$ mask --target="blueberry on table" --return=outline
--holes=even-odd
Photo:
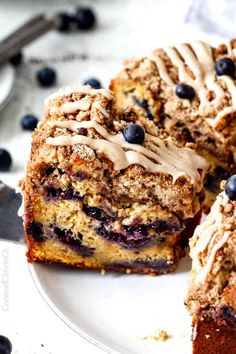
[[[0,335],[0,354],[10,354],[12,351],[12,345],[9,339],[6,337],[2,335]]]
[[[100,89],[102,86],[100,81],[95,78],[91,78],[86,80],[82,83],[85,85],[89,85],[93,88],[96,89]]]
[[[215,68],[217,75],[221,76],[223,75],[227,75],[231,77],[234,77],[235,73],[235,64],[233,60],[229,58],[225,57],[226,58],[222,58],[216,61],[215,66]]]
[[[10,154],[7,150],[0,148],[0,172],[6,172],[10,170],[12,163],[12,159]]]
[[[81,7],[79,8],[78,8],[74,16],[74,20],[76,25],[78,29],[85,30],[89,30],[93,28],[95,26],[96,22],[96,18],[94,13],[93,10],[87,7]]]
[[[56,76],[56,72],[53,68],[47,67],[46,67],[37,71],[36,76],[39,84],[43,87],[49,87],[54,85],[56,81],[57,75]]]
[[[140,125],[136,124],[129,124],[125,129],[124,127],[123,134],[124,138],[128,143],[135,144],[141,144],[143,143],[145,138],[145,134],[144,130]]]
[[[22,129],[32,131],[36,128],[39,121],[37,117],[31,114],[28,114],[23,117],[22,117],[21,121],[21,125]]]
[[[194,88],[186,84],[182,83],[177,85],[175,91],[176,94],[179,98],[192,100],[195,96],[195,92]]]
[[[23,54],[24,53],[20,52],[18,53],[9,59],[9,61],[12,65],[16,67],[17,66],[18,66],[22,63],[23,59]]]
[[[226,183],[225,190],[226,193],[230,200],[235,201],[236,201],[236,175],[232,175],[227,181]]]
[[[69,14],[64,12],[61,12],[57,14],[59,23],[57,27],[58,31],[62,32],[66,32],[70,31],[72,23],[72,19],[70,15]]]

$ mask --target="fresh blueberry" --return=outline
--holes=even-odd
[[[85,85],[89,85],[93,88],[96,89],[100,89],[102,86],[100,81],[95,78],[91,78],[86,80],[82,83]]]
[[[12,351],[12,345],[9,339],[6,337],[2,335],[0,335],[0,354],[10,354]]]
[[[195,92],[194,88],[186,84],[181,83],[183,84],[178,84],[176,87],[175,93],[179,98],[192,100],[195,96]]]
[[[215,68],[217,75],[221,76],[223,75],[227,75],[231,77],[234,77],[235,73],[235,64],[233,60],[229,58],[225,57],[226,58],[222,58],[216,61],[215,66]]]
[[[85,7],[80,7],[76,12],[75,17],[74,15],[74,20],[76,24],[78,29],[84,30],[88,30],[93,28],[95,26],[96,22],[96,18],[94,13],[92,9]]]
[[[32,131],[36,128],[39,121],[37,117],[31,114],[29,114],[25,115],[21,120],[21,123],[22,129]]]
[[[225,191],[227,195],[230,199],[231,200],[236,201],[236,174],[234,175],[233,175],[227,180],[225,188]]]
[[[18,53],[9,59],[9,62],[14,66],[18,66],[22,63],[23,59],[23,54],[24,53],[20,52]]]
[[[58,13],[58,16],[59,23],[57,29],[61,32],[66,32],[70,31],[72,22],[72,19],[70,15],[64,12]]]
[[[135,144],[141,144],[143,143],[145,138],[145,134],[144,130],[140,125],[136,124],[131,124],[124,128],[123,133],[124,138],[128,143]]]
[[[10,170],[12,163],[12,159],[10,154],[7,150],[3,149],[0,148],[0,171],[2,172],[6,172]]]
[[[46,67],[37,71],[36,76],[39,83],[42,87],[49,87],[55,84],[56,80],[57,77],[56,72],[53,68],[47,67]]]

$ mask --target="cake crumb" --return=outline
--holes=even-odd
[[[170,335],[164,330],[158,330],[157,332],[152,335],[148,336],[144,336],[140,338],[144,340],[151,339],[152,339],[156,341],[160,341],[164,342],[168,340],[170,337]]]
[[[211,336],[207,334],[205,336],[206,340],[207,339]]]
[[[103,277],[106,273],[105,269],[101,269],[101,274]]]
[[[140,338],[143,340],[146,340],[151,337],[148,336],[144,336]]]
[[[169,334],[164,330],[160,330],[156,332],[152,337],[153,339],[157,341],[161,341],[165,342],[166,341],[170,338]]]
[[[126,273],[129,274],[131,273],[131,269],[126,269]]]

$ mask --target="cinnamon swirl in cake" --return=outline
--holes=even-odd
[[[193,318],[193,354],[235,354],[236,350],[236,175],[230,177],[226,184],[225,190],[219,194],[205,222],[196,228],[194,235],[190,242],[190,253],[192,260],[192,269],[190,277],[189,290],[188,298],[186,302],[188,308]]]
[[[118,107],[122,109],[131,105],[141,114],[156,125],[167,130],[171,135],[175,136],[179,143],[194,142],[197,146],[197,151],[209,161],[211,168],[205,180],[205,186],[207,194],[206,203],[208,209],[219,192],[220,181],[227,178],[236,171],[236,102],[235,69],[236,40],[232,41],[213,49],[209,44],[199,41],[158,49],[147,56],[140,59],[126,61],[123,71],[111,82],[111,87],[117,100]]]
[[[27,174],[21,185],[25,199],[24,216],[24,224],[28,247],[28,258],[30,262],[35,261],[57,262],[87,269],[111,269],[117,271],[148,273],[165,273],[174,269],[180,256],[182,256],[188,239],[199,220],[201,212],[201,204],[204,197],[203,180],[208,166],[205,160],[196,153],[191,144],[184,147],[178,146],[174,139],[151,124],[147,119],[131,109],[117,111],[115,101],[111,92],[103,89],[95,90],[88,86],[63,90],[49,97],[46,103],[45,116],[33,134],[31,157],[27,167]]]

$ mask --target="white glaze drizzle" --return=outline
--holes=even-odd
[[[60,108],[60,110],[64,113],[75,113],[75,112],[80,110],[81,111],[86,111],[90,109],[91,105],[91,100],[90,100],[86,97],[77,101],[71,102],[65,102]]]
[[[197,169],[205,171],[207,167],[206,161],[192,150],[188,148],[178,148],[171,138],[163,140],[147,133],[145,135],[145,141],[148,146],[148,148],[141,145],[128,143],[125,141],[122,132],[115,135],[109,134],[106,129],[95,121],[85,121],[81,122],[71,121],[48,121],[48,125],[60,128],[65,128],[77,133],[79,128],[93,128],[101,135],[103,139],[94,139],[81,135],[70,136],[66,135],[47,139],[46,143],[54,146],[67,145],[84,144],[99,152],[104,152],[114,164],[114,169],[119,170],[124,169],[133,164],[138,164],[150,171],[155,172],[162,172],[170,174],[173,178],[173,184],[181,176],[185,176],[190,179],[191,183],[199,186],[199,191],[202,187],[202,180],[204,173],[200,174]]]
[[[228,92],[232,99],[232,103],[230,107],[226,107],[218,112],[214,118],[208,118],[207,121],[215,130],[223,116],[236,110],[236,87],[233,79],[228,76],[217,76],[215,70],[215,64],[213,59],[211,47],[206,43],[200,41],[196,41],[190,44],[181,44],[174,47],[167,47],[164,50],[171,61],[178,69],[179,82],[183,82],[192,86],[195,90],[200,100],[199,112],[207,114],[218,108],[225,97],[226,93],[219,84],[218,81],[222,80],[226,85]],[[153,52],[150,57],[150,59],[155,61],[160,76],[165,83],[173,89],[176,87],[168,72],[164,61],[157,52]],[[215,96],[213,100],[210,101],[208,97],[209,91],[213,91]],[[232,56],[232,51],[231,44],[227,43],[228,52],[229,56]],[[194,78],[190,75],[189,70],[194,74]]]
[[[228,231],[225,231],[224,227],[222,209],[224,209],[229,201],[229,199],[225,193],[226,192],[221,192],[218,196],[212,207],[211,211],[206,220],[200,225],[196,229],[192,238],[190,242],[190,255],[192,259],[193,263],[193,268],[196,274],[195,282],[199,284],[204,284],[206,280],[212,269],[217,252],[223,247],[228,240],[232,232]],[[206,262],[204,263],[203,259],[206,259]]]
[[[109,118],[109,114],[106,110],[103,105],[102,105],[97,101],[96,101],[92,104],[92,108],[94,108],[98,110],[107,118]]]
[[[49,110],[50,114],[59,113],[72,114],[78,111],[82,111],[86,112],[92,107],[100,111],[104,116],[108,118],[109,114],[105,108],[101,103],[96,100],[92,103],[91,97],[98,95],[100,93],[109,100],[111,100],[114,98],[109,90],[103,89],[94,89],[89,86],[80,86],[82,87],[71,88],[67,88],[63,90],[58,93],[52,95],[46,100],[46,104],[49,106]],[[60,96],[73,94],[74,93],[78,93],[85,94],[86,96],[76,101],[69,102],[71,101],[66,102],[59,106],[50,105],[49,102],[53,99]]]
[[[225,46],[226,44],[227,51],[229,56],[233,59],[234,55],[233,50],[231,45],[231,41],[226,41]]]
[[[169,86],[172,88],[176,87],[175,86],[175,84],[169,74],[165,65],[164,61],[158,56],[153,53],[150,53],[152,54],[148,57],[153,61],[156,62],[157,68],[158,68],[161,79]]]

